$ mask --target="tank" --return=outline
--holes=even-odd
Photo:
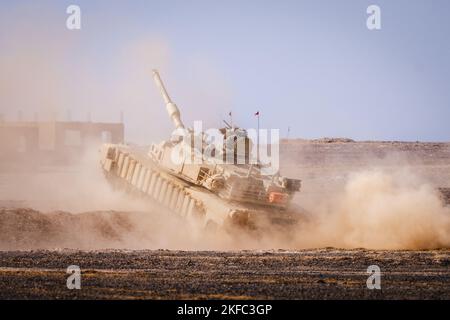
[[[107,178],[115,188],[120,188],[139,197],[142,197],[161,207],[186,219],[194,218],[208,228],[225,227],[241,227],[249,229],[257,229],[264,225],[293,225],[297,223],[302,213],[300,208],[292,203],[293,197],[301,189],[301,180],[281,176],[278,172],[266,174],[267,165],[263,165],[252,153],[254,145],[246,130],[229,124],[225,121],[226,126],[217,130],[213,140],[210,133],[185,127],[178,107],[171,99],[157,71],[153,69],[153,78],[162,96],[169,118],[173,122],[174,130],[170,139],[151,145],[150,148],[127,145],[104,144],[101,149],[101,166]]]

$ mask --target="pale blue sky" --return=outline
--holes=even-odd
[[[182,110],[186,122],[204,118],[209,126],[218,126],[231,108],[237,121],[243,127],[255,127],[254,111],[261,111],[261,125],[267,128],[279,128],[285,137],[287,128],[291,126],[291,137],[313,138],[327,136],[349,137],[360,140],[403,140],[450,141],[450,2],[445,0],[414,0],[244,1],[95,1],[10,1],[0,0],[0,65],[2,69],[0,111],[11,118],[19,108],[26,115],[53,105],[63,118],[70,108],[72,117],[84,119],[86,113],[90,111],[94,120],[116,121],[120,110],[124,110],[129,140],[144,142],[148,137],[163,138],[170,132],[170,124],[165,117],[162,103],[154,88],[150,73],[152,67],[159,68],[172,96]],[[68,31],[65,27],[65,8],[70,4],[80,5],[82,12],[82,31]],[[371,4],[380,5],[382,15],[382,31],[369,31],[366,27],[366,7]]]

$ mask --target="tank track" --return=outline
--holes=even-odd
[[[182,217],[197,216],[205,214],[203,203],[192,196],[188,190],[189,185],[175,179],[168,174],[163,172],[156,167],[149,159],[145,159],[142,155],[133,152],[126,147],[113,147],[114,153],[106,157],[102,162],[103,169],[106,176],[116,188],[125,188],[129,193],[149,199],[161,206],[168,209]]]

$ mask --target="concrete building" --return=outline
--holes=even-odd
[[[4,121],[0,120],[0,161],[5,161],[9,159],[20,160],[25,160],[31,158],[52,161],[65,161],[71,159],[76,159],[88,146],[99,145],[102,143],[122,143],[124,140],[124,123],[69,122],[61,122],[57,121],[49,122],[27,121],[18,121],[14,122]]]

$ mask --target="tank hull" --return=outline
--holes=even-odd
[[[226,200],[204,188],[181,179],[166,171],[148,156],[144,148],[110,144],[102,146],[101,155],[101,166],[109,182],[116,188],[123,189],[132,194],[145,199],[154,204],[166,209],[170,212],[187,219],[194,219],[206,226],[241,227],[254,230],[276,225],[287,228],[296,225],[303,215],[300,208],[292,207],[288,209],[276,209],[272,207]]]

